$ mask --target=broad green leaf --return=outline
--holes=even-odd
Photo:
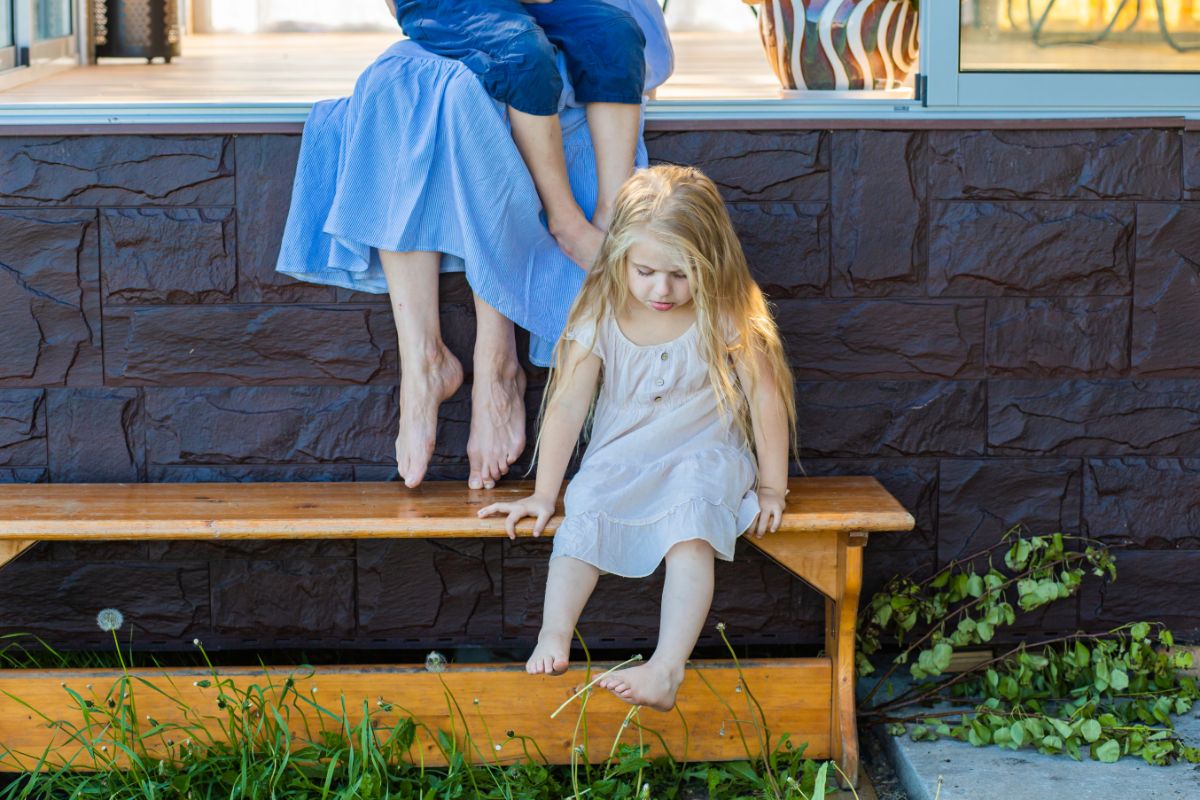
[[[1088,719],[1081,724],[1080,731],[1086,741],[1089,743],[1095,742],[1100,737],[1102,730],[1101,724],[1094,719]]]
[[[1094,749],[1095,758],[1104,763],[1115,763],[1119,758],[1121,753],[1119,744],[1116,740],[1108,739]]]

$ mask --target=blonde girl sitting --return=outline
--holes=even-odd
[[[554,512],[567,465],[589,413],[593,416],[590,437],[582,462],[565,495],[565,515],[555,535],[538,644],[526,665],[531,674],[559,674],[566,669],[575,625],[602,571],[628,577],[646,577],[667,559],[658,645],[648,662],[608,675],[600,684],[631,704],[669,711],[712,601],[715,557],[731,561],[737,538],[753,525],[757,536],[777,529],[785,504],[789,445],[796,430],[792,380],[775,326],[762,293],[752,279],[727,211],[712,181],[692,168],[659,166],[637,172],[621,187],[600,253],[571,310],[544,400],[535,493],[521,501],[488,505],[479,515],[506,514],[509,537],[522,517],[535,517],[533,536],[539,535]]]

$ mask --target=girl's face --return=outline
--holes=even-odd
[[[686,306],[693,298],[691,287],[677,254],[652,235],[641,232],[627,252],[627,280],[632,299],[637,303],[653,311],[664,313]]]

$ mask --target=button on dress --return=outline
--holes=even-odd
[[[756,464],[749,445],[733,418],[720,412],[695,324],[674,340],[662,344],[642,346],[629,341],[613,318],[576,325],[563,335],[587,347],[604,362],[589,441],[579,471],[569,483],[565,496],[565,517],[555,533],[552,558],[570,555],[605,572],[627,577],[643,577],[653,572],[673,545],[684,540],[705,539],[721,560],[732,560],[737,538],[749,528],[757,515]]]

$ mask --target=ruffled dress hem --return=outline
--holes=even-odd
[[[602,511],[577,512],[567,516],[556,532],[551,558],[571,557],[592,565],[603,573],[628,578],[646,577],[655,571],[671,547],[683,541],[703,540],[711,544],[718,559],[732,562],[737,539],[751,526],[759,511],[756,493],[749,491],[736,509],[724,502],[699,497],[677,504],[652,518],[636,520],[615,519]]]

